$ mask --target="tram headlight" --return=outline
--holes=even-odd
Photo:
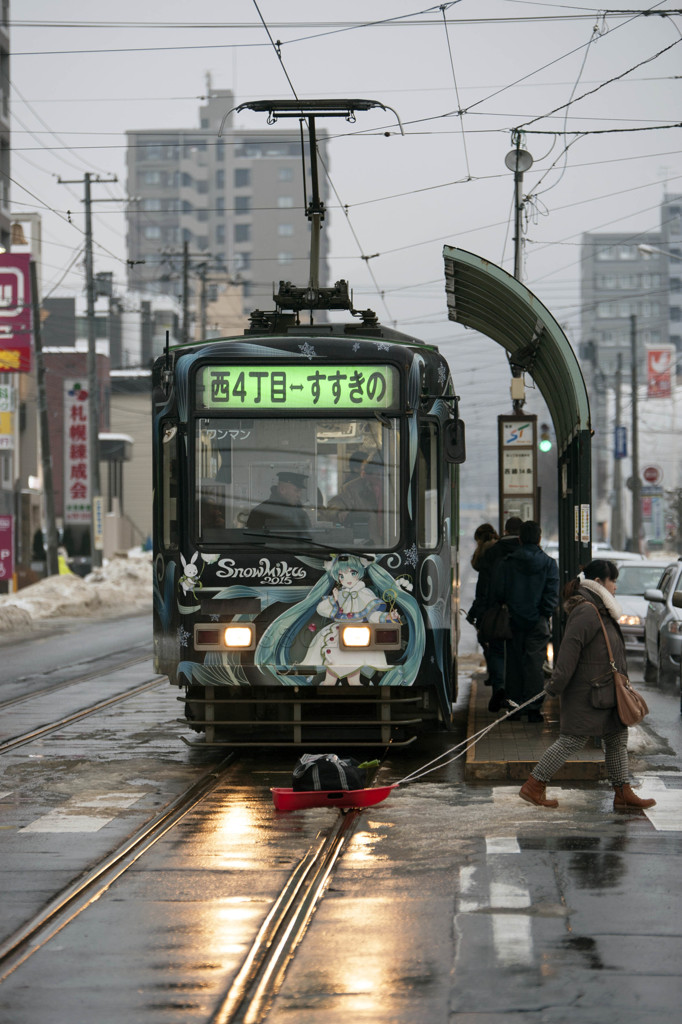
[[[253,628],[250,624],[232,624],[225,627],[223,635],[224,644],[227,648],[234,649],[248,649],[252,648],[254,639]]]
[[[344,647],[364,648],[369,647],[371,640],[372,633],[369,626],[344,626],[341,630],[342,643]]]

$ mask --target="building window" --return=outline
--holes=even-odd
[[[241,243],[250,241],[251,235],[251,224],[234,224],[234,239],[235,243]]]
[[[141,206],[142,210],[150,212],[156,212],[161,211],[162,207],[161,204],[161,200],[157,198],[147,198],[142,200]]]
[[[149,226],[144,229],[144,238],[151,240],[157,240],[161,238],[161,229],[157,226]]]
[[[225,173],[223,169],[217,169],[215,176],[216,189],[223,190],[225,187]]]
[[[215,150],[216,162],[224,162],[225,156],[225,149],[223,141],[219,140],[216,145]]]
[[[161,183],[161,176],[160,172],[156,171],[143,172],[142,179],[143,183],[147,185],[157,185]]]
[[[294,235],[294,226],[291,224],[279,224],[277,230],[278,235],[281,236],[289,237]]]
[[[292,253],[288,252],[280,252],[277,257],[277,261],[281,264],[287,264],[292,262],[294,257]]]
[[[199,194],[208,194],[208,181],[196,181],[196,189]]]
[[[235,188],[249,187],[251,182],[251,173],[250,168],[236,168],[234,174],[234,184]]]
[[[283,182],[291,182],[293,179],[294,173],[292,168],[288,167],[279,167],[278,170],[278,181]]]
[[[248,252],[239,252],[234,254],[234,265],[235,271],[249,270],[251,263],[251,254]]]
[[[216,213],[224,213],[225,206],[223,197],[216,197]]]
[[[216,227],[216,242],[219,244],[223,244],[225,241],[225,226],[222,224],[218,224]]]
[[[251,210],[251,195],[237,195],[235,198],[235,213],[245,213]]]
[[[278,208],[293,208],[293,196],[279,196],[277,200],[277,204]]]

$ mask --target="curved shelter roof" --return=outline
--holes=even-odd
[[[444,254],[447,301],[450,319],[480,332],[504,347],[512,365],[529,374],[537,385],[548,407],[554,426],[557,443],[557,484],[559,511],[559,564],[565,580],[575,576],[579,567],[589,562],[591,554],[591,429],[588,397],[583,376],[575,354],[562,329],[547,308],[524,285],[498,266],[472,253],[445,245]]]
[[[503,269],[477,255],[455,247],[445,246],[443,251],[449,319],[479,331],[505,348],[509,355],[511,363],[530,375],[540,390],[553,420],[558,448],[560,454],[580,431],[590,430],[589,402],[583,376],[576,356],[564,332],[550,312],[530,290]]]

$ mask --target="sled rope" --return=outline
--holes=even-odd
[[[446,766],[463,756],[486,734],[510,716],[525,708],[536,700],[546,692],[542,690],[522,704],[514,708],[485,727],[458,744],[441,753],[435,758],[398,781],[394,785],[399,786],[409,784],[430,773]],[[447,761],[441,761],[460,748],[464,748]]]

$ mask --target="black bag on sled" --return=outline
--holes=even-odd
[[[334,754],[303,754],[297,763],[293,771],[292,789],[296,791],[305,791],[320,790],[324,791],[339,790],[357,790],[365,787],[366,777],[365,769],[359,767],[359,762],[353,758],[341,758]]]

